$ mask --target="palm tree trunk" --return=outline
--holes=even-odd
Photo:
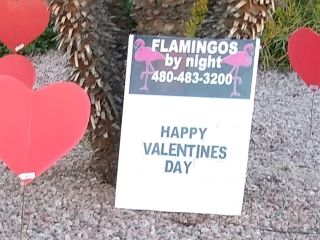
[[[275,6],[283,4],[283,0],[209,0],[209,9],[204,23],[200,32],[200,36],[208,36],[218,38],[226,38],[248,39],[248,38],[253,39],[261,35],[264,29],[265,23],[270,20],[275,9]]]
[[[92,106],[90,123],[88,135],[94,150],[94,159],[99,160],[94,162],[93,166],[103,173],[107,182],[114,184],[116,177],[117,160],[119,140],[120,116],[125,75],[125,64],[127,40],[127,32],[123,18],[121,1],[115,0],[51,0],[51,6],[52,12],[55,17],[55,27],[60,41],[59,48],[63,50],[71,65],[73,70],[71,76],[72,80],[76,82],[87,91],[90,97]]]
[[[201,23],[207,10],[207,4],[208,0],[164,0],[160,1],[154,0],[134,0],[133,3],[134,7],[132,17],[137,23],[136,31],[139,33],[154,35],[161,34],[165,35],[188,36],[193,36]]]

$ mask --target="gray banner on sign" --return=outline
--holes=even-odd
[[[131,73],[129,93],[133,94],[198,97],[227,98],[240,99],[250,99],[253,72],[255,55],[256,41],[252,40],[210,39],[183,38],[177,37],[134,35],[133,42]]]

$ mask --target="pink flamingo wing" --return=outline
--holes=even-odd
[[[156,51],[152,51],[152,49],[147,47],[144,47],[144,48],[137,50],[135,54],[135,60],[138,61],[144,61],[149,62],[157,60],[161,60],[165,59],[164,55]]]
[[[226,57],[222,59],[222,63],[228,64],[234,66],[248,66],[252,64],[251,56],[249,56],[245,53],[243,52],[239,52],[237,53],[232,55],[226,56]]]

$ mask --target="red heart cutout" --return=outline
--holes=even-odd
[[[43,33],[47,26],[49,21],[50,14],[48,6],[44,0],[1,0],[0,28],[0,41],[4,43],[8,48],[15,52],[27,45]]]
[[[293,69],[312,90],[317,90],[320,86],[320,36],[315,32],[311,29],[307,28],[300,28],[293,33],[290,37],[288,41],[288,51],[289,59]]]
[[[21,55],[15,54],[9,54],[4,57],[0,58],[0,75],[7,75],[11,76],[20,80],[25,84],[31,89],[32,89],[34,83],[36,78],[36,72],[32,64],[29,59]]]
[[[1,114],[0,121],[0,157],[9,168],[20,177],[23,184],[27,184],[40,175],[57,161],[80,141],[86,130],[90,113],[90,104],[89,97],[83,89],[74,83],[67,82],[50,85],[34,92],[18,80],[9,76],[0,76],[0,110]]]

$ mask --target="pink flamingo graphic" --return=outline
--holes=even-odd
[[[140,78],[142,81],[144,77],[144,86],[140,88],[140,90],[147,91],[148,91],[147,80],[148,80],[148,76],[153,74],[155,71],[152,65],[152,62],[158,60],[164,60],[165,56],[160,53],[156,51],[152,51],[152,49],[148,47],[145,47],[145,41],[141,39],[137,39],[135,42],[135,49],[137,49],[134,55],[134,57],[135,61],[140,62],[145,62],[146,68],[142,73],[141,72]]]
[[[254,53],[254,45],[250,43],[251,44],[247,44],[243,47],[243,51],[240,51],[234,54],[229,55],[222,59],[222,63],[224,63],[233,66],[232,70],[230,72],[231,75],[232,73],[234,84],[233,92],[231,93],[231,97],[236,96],[240,96],[240,93],[237,92],[237,82],[240,86],[242,83],[242,79],[238,75],[239,66],[240,67],[247,67],[251,66],[252,62],[252,57]]]

